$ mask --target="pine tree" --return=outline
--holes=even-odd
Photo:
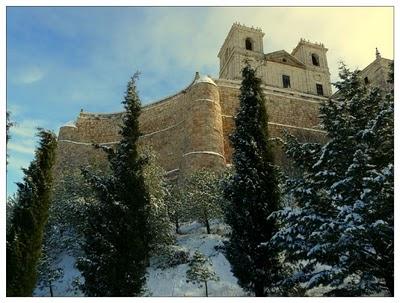
[[[135,74],[128,83],[127,90],[123,103],[126,111],[120,132],[121,140],[116,146],[115,150],[111,148],[106,149],[111,170],[111,175],[104,177],[91,174],[87,169],[83,172],[93,186],[97,195],[98,203],[93,203],[88,212],[88,223],[85,229],[85,242],[83,246],[85,257],[78,262],[78,266],[85,280],[83,290],[87,296],[137,296],[141,294],[145,280],[145,271],[148,264],[149,244],[149,218],[150,198],[145,183],[143,173],[144,159],[139,156],[137,142],[140,135],[138,119],[141,111],[140,100],[136,90],[136,80],[139,74]]]
[[[187,201],[187,205],[190,218],[197,220],[206,226],[207,233],[211,234],[210,223],[210,219],[217,219],[223,217],[222,209],[220,203],[222,192],[219,183],[219,177],[216,173],[206,169],[202,169],[194,172],[185,179],[184,199]]]
[[[187,282],[191,282],[195,284],[198,283],[204,283],[205,287],[205,292],[207,298],[208,296],[208,286],[207,281],[218,281],[219,279],[212,267],[212,264],[210,260],[197,250],[196,250],[194,254],[189,263],[189,268],[186,273]]]
[[[289,283],[306,283],[307,289],[320,285],[327,285],[335,289],[326,295],[367,295],[387,289],[393,295],[393,123],[393,91],[384,97],[378,88],[364,86],[360,80],[358,71],[350,72],[343,64],[340,74],[341,80],[335,85],[341,90],[338,100],[329,100],[321,106],[321,119],[323,128],[327,131],[328,142],[326,144],[306,143],[301,144],[292,137],[288,136],[286,145],[287,153],[301,171],[300,176],[287,180],[287,193],[293,198],[295,204],[275,214],[284,222],[284,227],[274,237],[274,242],[286,251],[286,261],[300,264],[298,271],[284,282]]]
[[[238,279],[241,286],[246,290],[254,292],[256,296],[264,296],[272,293],[281,270],[277,252],[270,248],[268,244],[271,238],[277,231],[277,222],[273,219],[268,219],[271,213],[279,209],[280,205],[280,191],[278,185],[278,173],[273,163],[273,155],[271,149],[271,143],[268,139],[268,119],[266,111],[264,97],[260,86],[261,80],[255,76],[255,71],[247,64],[241,73],[243,77],[240,98],[240,106],[235,119],[236,127],[231,139],[234,150],[233,157],[234,171],[233,175],[229,180],[224,190],[224,195],[229,204],[226,220],[232,229],[230,241],[226,249],[228,258],[232,266],[232,271]]]
[[[7,255],[7,296],[31,296],[36,283],[37,275],[36,267],[41,253],[43,234],[48,215],[48,210],[50,205],[50,201],[52,181],[52,169],[55,159],[55,151],[57,143],[55,135],[51,132],[39,129],[38,133],[39,141],[39,146],[35,152],[35,157],[28,169],[23,169],[24,175],[23,182],[17,183],[18,189],[17,194],[18,200],[13,210],[13,214],[10,221],[10,226],[7,233],[7,241],[6,245]]]

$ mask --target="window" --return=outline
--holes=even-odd
[[[365,77],[364,80],[364,84],[367,85],[371,82],[369,80],[368,77]]]
[[[289,88],[291,87],[290,82],[290,77],[286,75],[282,75],[282,80],[284,89],[285,88]]]
[[[322,84],[316,84],[317,95],[319,95],[323,96],[323,88]]]
[[[312,54],[312,61],[313,65],[318,66],[320,66],[319,59],[318,55],[316,54]]]
[[[286,62],[288,61],[284,58],[283,57],[282,62]]]
[[[250,38],[246,38],[245,43],[246,50],[253,50],[253,44]]]

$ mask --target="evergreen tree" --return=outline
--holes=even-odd
[[[54,295],[54,283],[59,280],[63,277],[64,273],[62,268],[57,266],[57,263],[60,252],[57,248],[59,247],[59,243],[60,239],[54,236],[56,234],[50,233],[48,230],[45,236],[43,245],[42,250],[42,254],[38,266],[38,285],[37,285],[39,289],[48,289],[51,297],[55,296]]]
[[[176,234],[180,234],[180,224],[187,216],[187,208],[185,202],[185,192],[176,183],[171,182],[167,184],[167,192],[166,201],[168,216],[170,220],[175,226],[175,230]]]
[[[87,209],[92,205],[97,203],[97,198],[90,183],[87,182],[79,170],[68,170],[64,172],[62,179],[54,186],[52,204],[50,210],[49,218],[46,230],[46,237],[59,239],[56,241],[44,242],[57,246],[56,250],[68,252],[77,258],[81,253],[81,245],[84,240],[84,231],[86,227],[87,217]],[[100,176],[101,172],[91,166],[91,171],[95,171]]]
[[[144,167],[143,173],[144,173],[145,184],[150,197],[149,228],[150,240],[149,244],[150,248],[153,253],[159,253],[169,245],[174,244],[173,228],[168,216],[167,199],[167,182],[165,179],[165,171],[158,163],[157,156],[153,150],[148,147],[142,151],[147,163]]]
[[[10,128],[14,126],[15,126],[15,122],[13,121],[11,121],[10,117],[11,113],[12,112],[8,111],[6,113],[6,140],[7,144],[8,142],[11,137],[9,133]]]
[[[37,274],[36,268],[41,252],[43,234],[48,215],[48,211],[50,203],[52,180],[52,169],[55,159],[55,151],[57,143],[55,135],[51,132],[39,128],[38,135],[40,139],[39,146],[35,152],[35,157],[28,169],[23,169],[24,177],[22,183],[17,183],[18,189],[17,193],[18,201],[14,207],[7,235],[6,252],[7,250],[7,296],[31,296],[34,288],[36,284]]]
[[[13,214],[13,212],[15,207],[18,203],[18,197],[17,193],[15,193],[12,195],[7,197],[6,208],[6,232],[7,234],[9,230],[11,225],[11,221]]]
[[[38,270],[39,274],[37,286],[40,290],[48,289],[51,296],[53,297],[54,283],[63,279],[64,271],[62,264],[60,264],[60,258],[66,255],[70,256],[76,259],[82,256],[81,246],[84,240],[84,232],[87,220],[86,213],[86,209],[97,200],[91,186],[82,175],[79,169],[71,169],[63,172],[62,178],[59,179],[53,187],[52,200],[50,209],[43,242],[42,255],[39,264]],[[93,163],[90,169],[98,174],[108,170],[102,165],[97,165]],[[69,286],[74,287],[74,285]]]
[[[194,254],[189,263],[189,268],[186,273],[187,282],[191,282],[195,284],[198,283],[204,283],[205,289],[206,297],[208,297],[208,286],[207,281],[218,281],[219,279],[212,267],[212,264],[210,260],[197,250],[196,250]]]
[[[275,219],[268,219],[271,213],[279,209],[280,203],[280,191],[278,185],[278,173],[273,163],[273,155],[271,149],[271,143],[268,139],[268,119],[266,111],[264,97],[260,86],[261,80],[255,76],[255,71],[247,64],[242,72],[243,79],[240,91],[240,106],[235,119],[236,128],[230,139],[234,148],[233,161],[235,170],[232,177],[228,181],[224,190],[224,195],[229,204],[226,220],[232,229],[230,240],[226,249],[228,258],[232,266],[232,271],[238,279],[241,286],[245,289],[254,292],[256,296],[264,296],[272,293],[275,289],[275,283],[278,279],[281,268],[277,252],[267,245],[271,238],[277,231],[278,226]]]
[[[78,262],[78,266],[85,280],[83,290],[87,296],[136,296],[141,294],[145,280],[145,271],[148,264],[149,242],[149,218],[150,198],[145,183],[143,173],[144,159],[139,156],[137,145],[137,141],[140,135],[138,119],[141,111],[140,100],[136,90],[136,80],[139,74],[135,74],[128,83],[127,90],[123,103],[126,111],[120,132],[121,140],[114,149],[108,147],[107,152],[111,170],[111,174],[105,177],[95,176],[85,169],[84,173],[96,191],[98,203],[93,203],[88,210],[88,223],[85,229],[85,242],[83,246],[85,257]]]
[[[195,219],[202,223],[206,226],[207,233],[211,234],[210,224],[210,220],[223,217],[223,215],[220,201],[221,201],[222,192],[219,183],[220,178],[216,173],[206,169],[202,169],[194,172],[185,179],[185,191],[184,198],[187,202],[189,215],[191,219]]]
[[[6,114],[6,144],[8,144],[8,142],[11,137],[9,133],[10,128],[14,126],[15,126],[15,122],[10,119],[11,112],[7,111]],[[8,153],[6,156],[7,160],[7,165],[8,163]]]
[[[393,110],[393,91],[384,97],[379,89],[363,85],[359,78],[359,71],[351,72],[343,65],[340,70],[340,81],[335,85],[341,90],[337,100],[329,100],[321,106],[321,123],[327,134],[328,140],[327,144],[307,143],[301,144],[292,137],[288,136],[286,145],[287,153],[301,171],[300,176],[287,180],[287,193],[293,197],[293,205],[275,214],[284,222],[284,227],[274,236],[274,242],[286,251],[286,261],[300,264],[298,271],[284,282],[289,283],[305,283],[308,289],[320,285],[327,285],[335,289],[326,295],[367,295],[387,289],[393,296]]]

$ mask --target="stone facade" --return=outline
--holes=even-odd
[[[241,78],[241,72],[246,60],[257,69],[257,74],[266,85],[283,88],[289,90],[311,94],[319,94],[323,96],[328,97],[332,94],[330,76],[326,54],[328,50],[323,44],[310,42],[302,39],[290,54],[284,50],[277,51],[266,54],[263,53],[263,45],[262,40],[264,33],[259,29],[251,28],[235,23],[230,30],[222,46],[218,55],[220,62],[220,78],[237,80]],[[285,85],[283,79],[285,75],[289,82]],[[320,85],[321,91],[317,92],[317,85]]]
[[[266,100],[266,106],[269,117],[269,132],[272,137],[281,137],[284,129],[304,141],[323,141],[326,135],[319,127],[318,115],[320,103],[331,95],[330,76],[326,58],[326,48],[321,44],[316,44],[301,40],[290,55],[285,50],[263,55],[262,33],[261,29],[255,29],[234,23],[218,55],[220,59],[220,77],[216,79],[196,74],[193,81],[184,89],[174,95],[143,107],[140,119],[140,127],[142,134],[139,140],[140,144],[151,146],[158,154],[160,162],[171,178],[185,175],[197,169],[205,167],[215,170],[221,170],[232,162],[232,152],[229,137],[234,128],[234,116],[239,104],[238,98],[240,93],[240,72],[244,64],[244,60],[249,60],[254,66],[259,67],[257,71],[263,82],[262,86]],[[78,168],[83,165],[106,162],[104,152],[93,147],[93,143],[111,146],[119,141],[119,126],[122,122],[123,113],[100,114],[81,112],[74,122],[60,128],[58,139],[57,159],[55,169],[58,175],[68,168]],[[289,87],[284,87],[282,75],[288,76],[290,81]],[[277,162],[283,163],[282,153],[276,152]],[[322,85],[322,92],[317,92],[316,84]]]

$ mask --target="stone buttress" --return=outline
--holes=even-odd
[[[183,147],[183,151],[180,171],[183,176],[189,173],[202,168],[209,168],[215,171],[225,168],[223,133],[219,92],[218,88],[212,79],[206,76],[202,77],[196,75],[196,79],[188,91],[186,106],[185,133],[186,133]]]

